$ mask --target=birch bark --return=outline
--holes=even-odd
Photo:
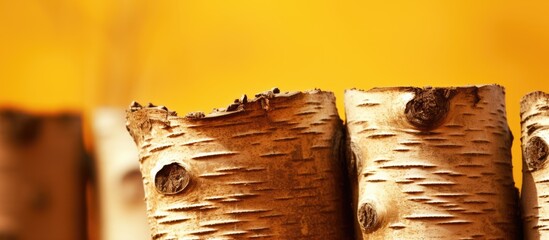
[[[549,140],[549,95],[542,92],[533,92],[523,97],[521,101],[521,136],[523,159],[523,177],[521,205],[522,209],[524,234],[526,239],[545,239],[549,238],[549,204],[548,200],[549,196],[549,171],[546,165],[547,156],[549,152],[547,144]]]
[[[514,239],[518,236],[517,217],[517,195],[512,176],[511,148],[512,136],[507,124],[503,88],[496,85],[474,87],[438,88],[415,88],[411,87],[377,88],[368,91],[348,90],[345,94],[345,108],[347,121],[350,171],[356,180],[352,181],[354,192],[357,229],[360,229],[357,239]]]
[[[181,118],[164,107],[133,105],[127,113],[127,126],[139,149],[140,167],[143,176],[149,221],[154,239],[228,239],[239,238],[308,239],[348,239],[352,237],[352,227],[346,214],[347,204],[344,195],[345,182],[339,146],[342,141],[342,124],[335,106],[335,98],[332,93],[320,91],[281,93],[276,89],[259,95],[249,102],[245,96],[228,107],[205,116],[201,113],[193,113]]]

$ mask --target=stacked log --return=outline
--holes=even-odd
[[[348,202],[345,198],[345,176],[340,152],[342,140],[342,124],[335,106],[335,99],[332,93],[318,90],[306,92],[290,92],[282,93],[277,89],[256,95],[256,99],[250,100],[245,95],[224,109],[219,109],[210,114],[192,113],[182,117],[162,106],[132,104],[131,108],[127,113],[127,127],[139,150],[140,169],[143,177],[149,222],[153,239],[212,239],[255,238],[296,239],[352,239],[352,226],[347,215]]]
[[[525,239],[549,239],[549,168],[547,168],[547,157],[549,153],[549,149],[547,145],[549,141],[549,95],[542,92],[533,92],[523,97],[521,101],[521,136],[523,159],[523,174],[521,204]]]
[[[150,239],[150,233],[146,215],[142,178],[140,173],[136,146],[125,129],[125,110],[118,108],[104,107],[96,109],[94,113],[94,119],[95,159],[98,171],[97,173],[99,213],[100,235],[102,240],[145,240]]]
[[[82,140],[81,121],[80,117],[72,114],[44,115],[29,114],[11,110],[0,110],[0,239],[45,240],[85,239],[84,175],[83,166],[85,156]]]
[[[350,90],[345,92],[345,108],[347,120],[350,171],[353,178],[356,219],[359,239],[518,239],[517,192],[514,187],[511,157],[512,136],[507,124],[503,88],[496,85],[482,86],[447,88],[420,88],[410,87],[376,88],[368,91]]]

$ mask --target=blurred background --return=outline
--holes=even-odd
[[[276,86],[285,91],[318,88],[335,92],[340,113],[344,117],[342,97],[344,90],[353,87],[364,89],[382,86],[453,86],[496,83],[506,87],[508,120],[515,138],[513,148],[514,175],[517,186],[521,184],[519,101],[524,94],[536,90],[549,91],[549,1],[380,1],[268,1],[205,1],[83,0],[79,1],[59,0],[0,0],[0,107],[20,110],[32,114],[53,114],[69,112],[81,116],[85,149],[94,159],[89,166],[91,179],[86,191],[89,237],[93,239],[107,239],[103,233],[107,227],[101,225],[100,196],[114,194],[100,187],[102,175],[97,173],[107,161],[109,149],[100,147],[103,138],[129,140],[122,130],[115,138],[97,131],[99,125],[115,129],[123,127],[123,110],[133,100],[164,105],[183,114],[192,111],[209,111],[215,107],[224,107],[242,94],[254,94]],[[131,168],[121,164],[125,169],[114,180],[139,178]]]

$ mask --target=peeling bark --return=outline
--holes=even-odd
[[[348,219],[344,194],[345,183],[339,149],[342,138],[342,125],[335,106],[335,99],[332,93],[320,91],[282,93],[277,89],[256,95],[255,99],[249,101],[245,95],[224,109],[219,109],[212,114],[194,113],[181,117],[161,106],[132,104],[127,114],[127,126],[139,149],[140,167],[143,177],[149,222],[152,229],[153,239],[214,239],[268,238],[277,239],[352,239],[352,227]]]
[[[95,110],[94,115],[94,122],[95,158],[97,167],[98,197],[100,209],[99,215],[100,235],[102,240],[150,240],[150,233],[146,213],[144,198],[142,178],[139,168],[137,149],[132,139],[124,128],[125,124],[125,110],[121,108],[102,107]]]
[[[0,239],[15,239],[26,240],[43,239],[47,240],[66,239],[85,239],[84,187],[83,164],[84,156],[81,131],[81,119],[77,116],[65,114],[55,115],[33,115],[11,110],[0,110]]]
[[[523,224],[525,239],[545,239],[549,238],[549,203],[547,200],[549,196],[549,170],[547,166],[547,162],[549,134],[549,95],[542,92],[532,92],[521,99],[521,136],[523,159],[523,177],[521,203]]]
[[[391,88],[378,88],[367,91],[349,90],[345,92],[345,107],[347,118],[350,174],[353,178],[352,184],[356,217],[356,227],[362,234],[358,233],[357,239],[514,239],[518,237],[517,216],[517,193],[515,189],[512,174],[511,150],[512,136],[507,124],[503,88],[496,85],[474,87],[444,88],[426,88],[422,89],[409,87]]]

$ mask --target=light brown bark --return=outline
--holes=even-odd
[[[521,136],[523,159],[523,177],[521,202],[524,234],[526,239],[549,239],[549,169],[546,162],[549,151],[547,144],[549,141],[549,95],[542,92],[533,92],[523,97],[521,101]]]
[[[347,122],[350,172],[353,177],[356,219],[359,239],[514,239],[518,237],[517,214],[517,195],[512,176],[511,148],[512,138],[506,119],[503,88],[495,85],[474,87],[442,88],[416,88],[410,87],[378,88],[367,91],[349,90],[345,92],[345,106]]]
[[[142,178],[139,167],[137,148],[125,129],[125,111],[121,108],[104,107],[96,109],[93,117],[95,148],[95,159],[97,164],[98,192],[100,211],[100,235],[102,240],[150,240],[150,233],[146,215],[146,208],[144,198]]]
[[[307,92],[279,93],[276,89],[257,96],[256,100],[248,101],[245,96],[228,107],[206,116],[200,112],[181,117],[163,107],[133,105],[127,114],[128,128],[138,146],[145,191],[149,221],[154,239],[232,239],[255,238],[292,239],[349,239],[352,235],[352,227],[346,215],[347,204],[344,198],[345,179],[339,152],[342,135],[342,125],[337,113],[334,94],[318,90]]]
[[[81,131],[81,121],[79,117],[72,115],[33,115],[10,110],[0,110],[0,239],[39,240],[61,240],[84,239],[85,235],[84,224],[84,184],[83,167],[84,155]]]

